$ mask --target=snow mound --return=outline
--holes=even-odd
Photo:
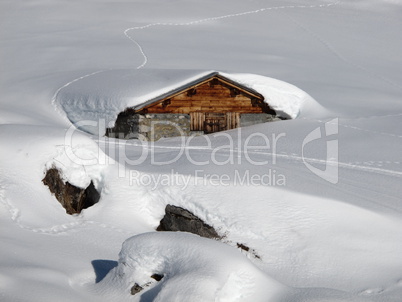
[[[144,300],[155,301],[272,301],[287,288],[265,274],[256,267],[243,255],[235,249],[220,242],[200,237],[189,233],[173,232],[154,233],[156,232],[138,235],[130,238],[124,242],[120,253],[118,266],[111,271],[97,286],[108,289],[106,292],[120,292],[122,300],[130,296],[130,289],[135,283],[142,285],[152,282],[139,294]],[[150,277],[154,274],[158,274],[164,276],[158,283]]]
[[[103,170],[107,167],[102,163],[106,160],[106,156],[96,143],[77,130],[70,139],[67,134],[64,141],[64,145],[56,149],[53,158],[48,160],[46,164],[46,171],[53,167],[62,172],[63,180],[77,187],[84,189],[88,187],[91,181],[93,181],[96,187],[103,187]]]
[[[341,302],[354,302],[369,301],[364,297],[360,297],[356,295],[337,290],[322,288],[291,288],[280,283],[259,269],[239,251],[221,242],[200,237],[189,233],[175,232],[154,232],[137,235],[126,240],[123,244],[119,257],[118,265],[99,283],[95,285],[95,290],[105,298],[115,301],[127,301],[131,295],[132,288],[136,284],[143,288],[137,295],[139,301],[200,301],[233,302],[237,301],[310,302],[316,301]],[[159,281],[154,280],[155,275],[163,278]]]
[[[7,189],[2,196],[12,216],[12,220],[24,229],[53,234],[64,231],[66,226],[76,226],[77,221],[65,214],[65,210],[42,182],[47,170],[54,167],[61,171],[64,180],[80,188],[86,188],[92,180],[97,190],[101,192],[103,187],[104,171],[106,166],[101,162],[106,156],[94,141],[81,132],[77,131],[72,127],[73,133],[62,128],[26,125],[1,125],[0,130],[0,142],[2,146],[0,154],[3,159],[1,170],[8,178],[1,180],[0,185]],[[13,144],[7,143],[14,138]]]
[[[163,69],[145,69],[143,70],[110,70],[96,73],[72,82],[59,91],[56,97],[56,105],[65,112],[69,120],[79,128],[96,135],[103,136],[105,127],[113,127],[118,114],[128,107],[134,107],[142,104],[152,99],[179,88],[186,84],[217,72],[212,71]],[[305,105],[321,108],[313,98],[298,88],[285,82],[263,76],[250,74],[225,74],[224,76],[251,88],[261,93],[269,104],[273,108],[281,115],[292,118],[297,117]]]

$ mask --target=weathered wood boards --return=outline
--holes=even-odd
[[[256,105],[256,101],[259,100],[264,104],[262,97],[243,92],[236,88],[229,87],[219,84],[204,83],[196,87],[190,88],[172,97],[160,100],[156,102],[138,110],[139,112],[154,113],[176,113],[189,114],[192,112],[219,112],[224,113],[228,112],[251,113],[264,113],[264,107]]]

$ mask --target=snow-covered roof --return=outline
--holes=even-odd
[[[298,115],[302,105],[307,99],[312,103],[316,102],[303,91],[292,85],[282,81],[262,76],[250,74],[231,74],[208,70],[150,69],[137,69],[133,70],[108,70],[87,76],[72,82],[60,90],[56,97],[56,102],[74,124],[84,121],[98,121],[104,119],[107,127],[112,127],[119,113],[130,107],[137,109],[183,87],[219,74],[264,96],[265,101],[276,111],[293,118]],[[89,128],[80,127],[90,132]]]

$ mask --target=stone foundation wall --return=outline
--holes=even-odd
[[[144,136],[147,140],[152,141],[156,141],[162,138],[182,136],[190,136],[190,114],[146,114],[141,116],[140,115],[139,126],[139,133]]]
[[[106,128],[106,136],[115,138],[126,139],[135,139],[139,138],[139,126],[141,118],[140,114],[130,114],[132,115],[121,113],[118,117],[113,128]]]
[[[187,136],[191,135],[190,126],[190,114],[151,114],[139,115],[141,114],[125,115],[120,114],[116,122],[115,127],[107,129],[106,136],[123,139],[138,139],[150,141],[155,141],[163,138],[181,136]]]
[[[139,139],[149,141],[156,141],[162,138],[175,137],[180,136],[201,135],[205,133],[202,131],[190,131],[190,127],[191,123],[189,114],[172,114],[168,113],[158,114],[129,114],[121,113],[118,117],[114,127],[106,130],[106,136],[123,139]],[[250,114],[240,114],[240,127],[242,127],[279,120],[276,116],[264,113],[254,113]]]

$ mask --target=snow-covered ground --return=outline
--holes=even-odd
[[[212,1],[44,1],[0,1],[0,105],[0,155],[0,301],[391,301],[402,302],[402,58],[402,2],[397,0],[333,1],[328,0]],[[62,97],[100,76],[137,68],[141,71],[164,69],[220,70],[290,105],[296,119],[252,126],[195,138],[163,140],[155,143],[117,140],[77,131],[68,117],[82,113],[61,106]],[[58,167],[70,183],[84,187],[92,180],[101,194],[101,202],[75,216],[69,216],[42,182],[45,170],[52,166]],[[220,242],[183,233],[155,233],[167,203],[184,207],[214,227],[225,238]],[[132,296],[129,289],[135,284],[149,284],[141,294]],[[277,88],[261,87],[267,76]],[[250,254],[237,248],[237,242],[251,247]],[[149,277],[155,272],[164,276],[159,283]],[[108,82],[99,97],[109,97]],[[101,114],[108,110],[104,101],[98,108]]]

